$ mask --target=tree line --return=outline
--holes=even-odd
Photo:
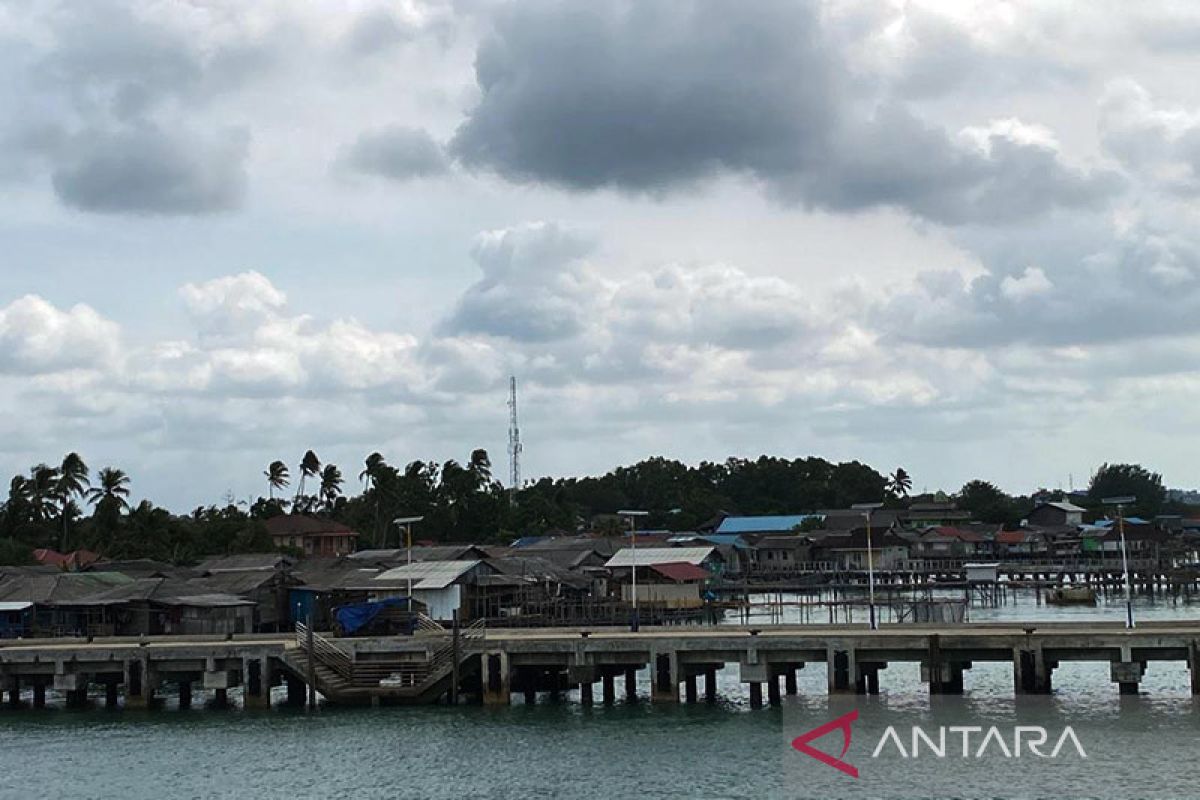
[[[518,536],[593,529],[616,534],[623,526],[618,510],[638,509],[650,512],[641,527],[691,531],[719,514],[795,514],[873,501],[898,508],[915,501],[953,501],[982,521],[1015,527],[1039,500],[1056,496],[1044,490],[1029,496],[1010,496],[988,481],[971,480],[956,492],[911,495],[912,477],[901,467],[886,475],[859,461],[834,463],[815,457],[791,459],[768,456],[691,465],[658,456],[593,477],[537,479],[512,492],[493,476],[489,453],[478,448],[464,461],[413,461],[400,468],[375,451],[366,457],[357,475],[359,491],[348,495],[342,470],[308,449],[293,467],[282,460],[271,461],[262,472],[263,494],[251,502],[229,499],[177,515],[147,500],[131,505],[131,477],[114,466],[92,471],[77,453],[69,453],[57,464],[39,464],[12,478],[7,499],[0,506],[0,563],[28,563],[33,548],[88,549],[112,558],[149,558],[185,564],[210,555],[273,550],[263,521],[281,513],[299,513],[328,517],[360,532],[360,547],[400,547],[400,532],[391,521],[400,516],[424,516],[414,530],[414,539],[435,541],[506,542]],[[1171,508],[1160,476],[1138,465],[1106,464],[1093,476],[1087,498],[1092,516],[1102,513],[1102,498],[1122,494],[1136,495],[1139,501],[1126,513],[1152,515]]]

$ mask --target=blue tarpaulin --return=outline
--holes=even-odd
[[[386,608],[407,606],[408,598],[389,598],[381,601],[358,603],[338,607],[335,611],[335,615],[340,628],[344,635],[349,635],[368,625]]]

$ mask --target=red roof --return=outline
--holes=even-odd
[[[1001,531],[996,534],[996,542],[1003,544],[1024,544],[1027,540],[1027,533],[1022,531]]]
[[[701,567],[685,562],[670,562],[672,563],[655,564],[650,566],[651,569],[669,579],[682,582],[706,580],[710,577],[710,573]]]
[[[99,560],[100,555],[91,551],[81,549],[64,554],[48,548],[41,548],[33,550],[33,558],[41,564],[56,566],[65,569],[84,567]]]

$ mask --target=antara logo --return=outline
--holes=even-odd
[[[1010,736],[1006,738],[997,726],[941,726],[934,736],[919,726],[912,726],[907,746],[894,726],[888,726],[870,756],[877,759],[885,749],[893,749],[903,758],[916,758],[926,754],[938,758],[960,754],[962,758],[981,758],[989,754],[1018,759],[1025,752],[1039,758],[1057,758],[1068,746],[1081,758],[1088,758],[1082,744],[1070,726],[1065,727],[1047,753],[1051,737],[1046,728],[1039,726],[1015,726]],[[852,725],[858,718],[858,711],[854,710],[794,738],[791,744],[794,749],[854,778],[859,778],[859,769],[844,760],[852,741]],[[812,747],[810,743],[835,731],[842,731],[842,746],[837,757]],[[962,748],[951,746],[948,737],[952,741],[958,739]]]
[[[855,778],[859,777],[858,769],[842,759],[850,747],[852,735],[851,725],[858,717],[858,711],[854,710],[846,714],[796,737],[792,742],[792,748]],[[843,745],[839,757],[834,757],[810,746],[809,743],[826,735],[836,730],[841,730],[843,735]]]

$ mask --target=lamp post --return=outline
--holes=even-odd
[[[630,626],[631,632],[637,632],[639,628],[638,595],[637,588],[637,573],[636,520],[640,517],[649,516],[649,512],[642,510],[621,510],[617,514],[629,518],[631,538],[631,570],[632,612]]]
[[[875,603],[875,591],[871,521],[873,511],[883,507],[884,503],[855,503],[851,508],[862,512],[866,525],[867,556],[868,566],[869,596],[869,626],[871,630],[878,630]]]
[[[1123,511],[1124,506],[1136,502],[1136,496],[1122,496],[1101,499],[1105,505],[1115,505],[1117,510],[1118,528],[1122,559],[1126,614],[1126,628],[1133,629],[1135,625],[1132,607],[1131,592],[1131,585],[1128,562],[1126,541],[1124,528]]]
[[[411,528],[412,524],[419,522],[423,520],[423,516],[410,516],[394,518],[393,523],[400,527],[405,533],[407,552],[407,604],[408,610],[411,614],[412,608],[412,577],[411,573],[412,555],[412,547]]]

